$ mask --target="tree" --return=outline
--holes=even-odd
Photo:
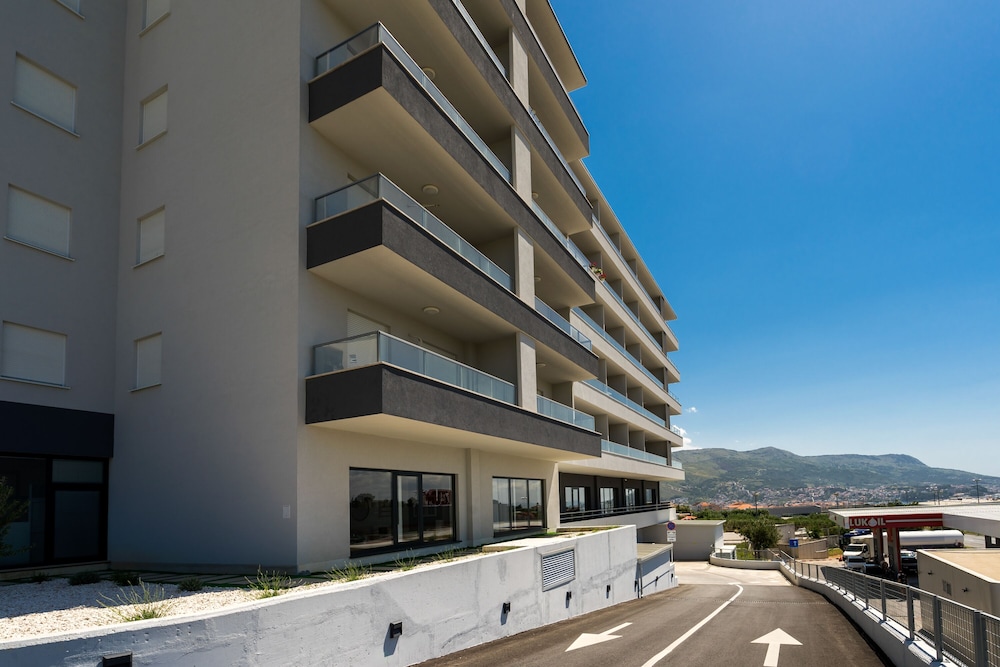
[[[23,550],[14,548],[6,544],[5,539],[11,524],[27,510],[27,502],[13,500],[14,488],[6,483],[6,478],[0,476],[0,558],[12,555]]]
[[[740,532],[750,543],[752,549],[756,551],[773,547],[778,544],[779,534],[773,522],[767,519],[757,518],[743,524]]]

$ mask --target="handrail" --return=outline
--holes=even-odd
[[[536,310],[544,316],[549,321],[569,336],[587,350],[592,350],[592,343],[590,339],[584,335],[572,324],[546,303],[536,296],[535,301]]]
[[[589,270],[590,266],[590,261],[586,256],[567,235],[563,234],[561,231],[543,210],[538,206],[536,202],[531,201],[530,205],[532,209],[542,222],[565,247],[581,266]]]
[[[663,466],[674,467],[665,457],[607,440],[602,440],[602,451]]]
[[[539,414],[545,415],[566,423],[572,424],[591,431],[596,431],[596,421],[593,416],[542,396],[537,396],[537,410]]]
[[[452,0],[453,4],[477,38],[481,45],[502,75],[507,78],[507,71],[488,42],[463,3],[459,0]]]
[[[316,58],[316,77],[338,67],[378,44],[382,44],[392,53],[442,110],[491,165],[507,182],[511,182],[511,172],[502,162],[448,99],[435,85],[382,23],[376,23],[327,51]]]
[[[313,374],[317,375],[348,370],[382,363],[392,365],[429,378],[515,406],[516,388],[514,384],[386,333],[376,331],[317,345],[313,349]]]
[[[629,506],[620,506],[590,510],[571,510],[560,513],[560,522],[568,522],[623,515],[657,510],[670,509],[674,505],[669,502],[659,502],[648,504],[640,504]]]
[[[391,204],[412,221],[426,230],[508,291],[512,291],[512,278],[485,255],[426,209],[385,176],[380,173],[341,187],[315,199],[315,219],[319,221],[342,213],[362,205],[381,199]]]
[[[665,382],[657,377],[637,359],[620,343],[601,327],[583,311],[579,308],[574,308],[573,312],[585,322],[599,336],[614,347],[619,352],[625,356],[637,369],[656,383],[658,387],[666,388]]]
[[[617,402],[645,417],[659,426],[666,427],[666,421],[636,402],[602,382],[595,379],[582,380],[583,383],[608,396]]]

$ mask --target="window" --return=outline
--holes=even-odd
[[[50,122],[71,132],[75,132],[76,88],[18,54],[15,61],[15,69],[13,102],[18,106]]]
[[[164,255],[165,212],[162,208],[138,220],[137,239],[137,250],[136,265],[142,264],[160,256]]]
[[[140,145],[144,144],[164,134],[167,130],[167,90],[163,90],[142,103]]]
[[[0,376],[55,385],[65,386],[66,335],[4,321],[2,328],[2,340],[0,340]]]
[[[143,5],[143,21],[142,25],[143,29],[147,28],[166,16],[169,12],[170,8],[169,0],[144,0]]]
[[[565,511],[570,512],[581,512],[586,510],[586,487],[565,487]]]
[[[8,186],[8,222],[5,234],[7,238],[69,258],[71,209],[13,186]]]
[[[656,490],[652,488],[644,488],[644,504],[650,505],[652,504],[656,504]]]
[[[142,339],[136,340],[135,345],[136,368],[135,389],[140,389],[161,384],[162,337],[159,333]]]
[[[81,14],[81,0],[55,0],[78,15]]]
[[[633,488],[625,488],[625,507],[633,507],[637,505],[637,489]]]
[[[352,556],[423,546],[433,543],[455,541],[454,476],[446,474],[360,469],[351,468],[350,473],[350,543]]]
[[[493,477],[493,502],[494,534],[544,527],[543,494],[543,484],[541,479],[526,479]]]
[[[603,487],[599,489],[600,497],[600,508],[603,513],[609,513],[615,510],[615,488]]]

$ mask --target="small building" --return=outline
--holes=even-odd
[[[673,551],[675,561],[707,561],[711,554],[723,548],[724,544],[724,520],[686,520],[677,522],[676,527],[677,536]]]
[[[993,550],[965,549],[917,550],[917,563],[920,588],[929,592],[993,615],[1000,615],[1000,552]]]

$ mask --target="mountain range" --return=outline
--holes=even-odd
[[[901,501],[929,499],[935,497],[933,487],[943,490],[974,492],[976,477],[982,489],[1000,486],[1000,478],[985,476],[958,470],[929,467],[914,457],[902,454],[868,455],[847,454],[837,455],[800,456],[787,451],[769,447],[748,451],[739,451],[717,448],[681,450],[674,453],[674,459],[682,463],[686,474],[686,482],[670,485],[676,496],[694,502],[717,499],[746,499],[748,494],[806,489],[825,488],[830,492],[893,487]]]

